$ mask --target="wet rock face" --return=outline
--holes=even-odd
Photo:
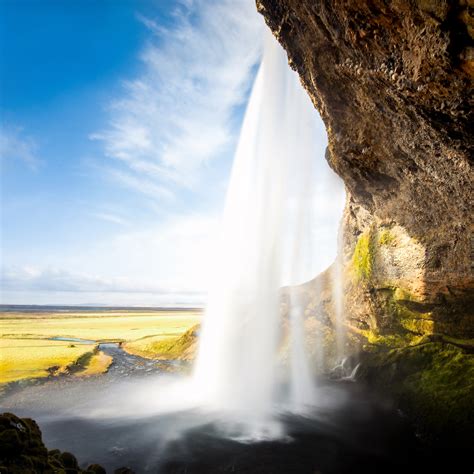
[[[473,263],[474,241],[473,206],[474,198],[472,165],[474,143],[470,124],[474,122],[472,103],[474,13],[466,1],[417,0],[388,2],[380,0],[357,2],[346,0],[257,0],[257,6],[275,35],[287,51],[290,64],[297,72],[326,125],[329,143],[326,157],[334,170],[344,179],[348,193],[343,225],[344,248],[342,254],[347,277],[346,306],[355,330],[369,328],[379,333],[400,331],[400,314],[406,319],[422,317],[433,321],[429,333],[439,332],[457,337],[474,337]]]

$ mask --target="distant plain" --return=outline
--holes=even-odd
[[[72,373],[85,376],[96,375],[106,371],[111,362],[110,358],[100,351],[100,343],[113,342],[122,343],[124,348],[136,346],[143,346],[145,341],[171,342],[183,335],[186,331],[200,322],[201,309],[106,309],[86,309],[76,308],[65,311],[60,310],[37,311],[33,310],[0,312],[0,384],[29,379]],[[150,350],[144,355],[153,358],[154,353]]]

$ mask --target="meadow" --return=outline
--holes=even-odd
[[[115,310],[56,312],[10,312],[0,313],[0,384],[21,380],[70,373],[79,376],[96,375],[107,370],[112,359],[98,349],[100,342],[120,342],[127,351],[127,345],[141,347],[144,340],[163,341],[172,341],[177,340],[200,321],[201,314],[199,310],[149,310]],[[141,355],[151,358],[160,356],[147,349]]]

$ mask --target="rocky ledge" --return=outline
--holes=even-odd
[[[25,418],[20,418],[10,413],[2,413],[0,417],[0,474],[34,474],[38,473],[49,474],[106,474],[105,468],[97,464],[92,464],[85,468],[80,467],[74,455],[68,452],[61,452],[56,449],[49,451],[43,443],[41,430],[33,419]],[[132,470],[125,468],[116,469],[115,474],[134,474]]]

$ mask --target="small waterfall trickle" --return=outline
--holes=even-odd
[[[344,284],[343,261],[343,253],[342,230],[339,228],[337,243],[337,256],[333,264],[331,274],[331,287],[334,315],[334,322],[336,354],[336,360],[342,364],[347,354],[345,349],[346,341],[345,311],[344,304]]]

